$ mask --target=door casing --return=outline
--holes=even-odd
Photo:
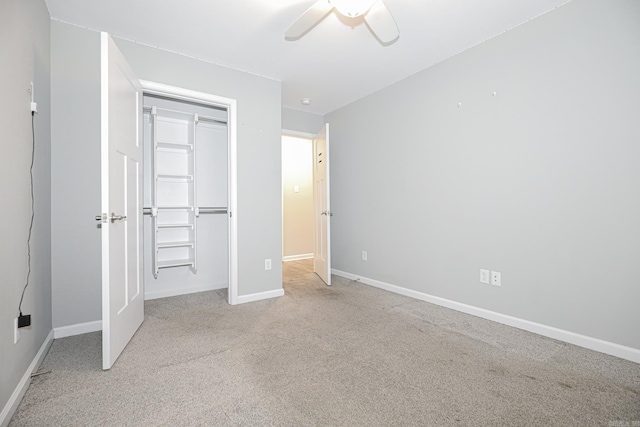
[[[283,129],[282,132],[282,136],[289,136],[307,139],[312,143],[312,155],[313,157],[311,167],[313,176],[314,198],[314,219],[316,230],[314,234],[314,272],[318,273],[316,264],[318,240],[322,237],[318,236],[317,229],[319,212],[317,212],[316,188],[316,167],[315,163],[316,149],[316,144],[315,140],[318,138],[319,134]],[[327,244],[327,251],[326,260],[328,267],[328,274],[318,275],[322,278],[322,276],[326,276],[327,280],[323,279],[327,285],[331,285],[331,262],[330,233],[328,228],[327,230],[326,242]],[[329,132],[329,128],[328,124],[324,124],[321,132]],[[330,222],[330,218],[326,217],[327,222]],[[326,186],[330,186],[328,180]],[[326,188],[330,192],[330,187]],[[284,186],[281,182],[281,188]],[[326,173],[329,173],[328,168]]]
[[[229,271],[228,302],[232,305],[238,304],[238,235],[237,220],[238,216],[237,203],[237,101],[233,99],[149,81],[140,80],[143,89],[143,93],[152,95],[168,97],[180,101],[195,102],[207,105],[226,108],[228,115],[227,127],[228,131],[228,240]]]

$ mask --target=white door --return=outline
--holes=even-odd
[[[314,270],[327,285],[331,285],[330,222],[332,214],[330,210],[329,157],[329,124],[326,124],[313,140],[313,146],[314,166],[313,170],[314,190],[315,228]]]
[[[141,112],[142,90],[139,82],[133,75],[126,61],[108,34],[103,32],[101,36],[101,179],[102,219],[102,327],[103,369],[110,369],[142,322],[144,315],[144,298],[142,276],[142,130]]]

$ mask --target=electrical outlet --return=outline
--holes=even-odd
[[[492,271],[491,274],[491,284],[495,286],[501,286],[501,273],[499,272]]]
[[[271,270],[272,268],[272,260],[270,259],[265,259],[265,270]]]
[[[480,270],[480,282],[484,284],[489,284],[490,278],[490,274],[489,270],[481,269]]]
[[[368,257],[367,251],[363,250],[362,253],[362,259],[363,261],[367,261],[367,257]]]
[[[20,332],[18,326],[18,318],[15,318],[14,321],[14,344],[18,344],[17,343],[20,339]]]

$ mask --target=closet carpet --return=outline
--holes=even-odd
[[[328,288],[311,272],[309,260],[284,263],[284,297],[231,307],[227,304],[225,290],[147,301],[145,321],[110,372],[101,370],[101,336],[95,333],[55,340],[41,368],[52,372],[34,378],[9,426],[22,426],[444,426],[640,426],[640,365],[353,282],[334,276],[334,285]]]

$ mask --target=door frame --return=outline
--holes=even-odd
[[[315,159],[313,158],[315,150],[314,140],[318,135],[318,133],[314,133],[285,129],[281,129],[281,148],[282,146],[282,137],[285,136],[295,137],[307,139],[312,143],[312,162],[311,166],[314,191],[314,222],[316,222],[317,212],[315,212],[315,166],[313,162]],[[283,171],[281,166],[281,203],[284,203],[284,184],[282,180]],[[316,232],[314,234],[314,256],[315,254],[316,246],[318,237]],[[281,257],[284,262],[284,235],[281,251],[282,252]],[[282,216],[282,230],[284,230],[284,213]],[[329,269],[329,277],[331,277],[332,271],[331,266]],[[328,251],[330,258],[331,250],[329,245]],[[314,273],[316,269],[315,262],[315,255],[314,258]],[[323,123],[324,128],[328,123]],[[325,283],[330,287],[331,283]]]
[[[317,135],[311,133],[286,129],[282,129],[280,137],[280,147],[282,152],[283,143],[282,138],[286,136],[291,137],[300,138],[309,140],[312,144],[313,138]],[[282,216],[281,221],[282,237],[281,260],[282,262],[286,262],[284,259],[284,191],[283,170],[283,166],[281,162],[281,168],[280,172],[281,180],[281,202]],[[313,175],[313,164],[312,161],[310,167]],[[314,249],[315,247],[315,232],[314,234]]]
[[[226,108],[228,113],[227,123],[228,137],[228,228],[229,283],[228,290],[228,301],[231,306],[239,303],[238,298],[238,235],[237,220],[238,216],[237,201],[237,100],[211,94],[144,80],[140,80],[143,90],[143,94],[147,94],[167,97],[177,100],[195,102],[207,105]]]

